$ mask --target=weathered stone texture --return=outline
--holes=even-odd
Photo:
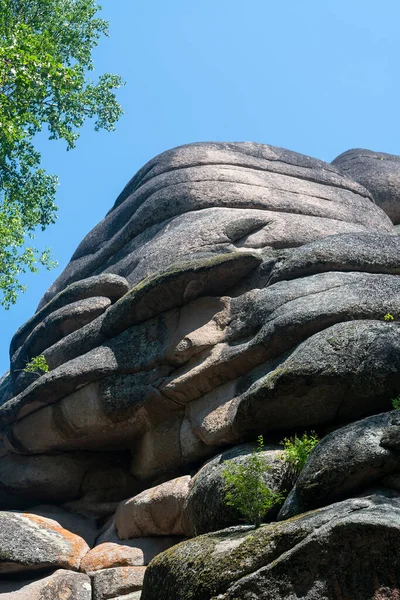
[[[35,582],[3,583],[4,598],[42,600],[58,597],[85,600],[166,600],[285,600],[364,600],[399,599],[399,559],[400,421],[390,402],[400,393],[400,238],[394,225],[400,222],[400,157],[360,150],[348,151],[330,164],[280,148],[254,143],[197,143],[167,151],[146,164],[127,185],[108,214],[82,241],[66,268],[46,293],[34,316],[15,333],[10,349],[10,371],[0,381],[0,510],[0,572],[39,578]],[[214,532],[240,522],[241,516],[226,504],[223,471],[227,459],[243,465],[258,435],[264,436],[265,483],[276,492],[289,493],[284,505],[263,515],[268,524],[255,531],[244,527]],[[283,459],[282,438],[314,428],[322,438],[295,483]],[[25,373],[26,363],[43,353],[50,370],[42,374]]]
[[[84,574],[60,569],[53,574],[37,581],[33,581],[21,580],[16,582],[8,581],[0,581],[0,597],[4,600],[88,600],[92,600],[92,588],[90,578]]]
[[[336,158],[332,164],[336,167],[346,176],[362,184],[372,195],[378,206],[380,206],[392,220],[394,224],[399,224],[400,220],[400,157],[382,152],[375,152],[363,149],[353,149],[345,152]]]

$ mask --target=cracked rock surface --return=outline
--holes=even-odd
[[[399,588],[400,421],[390,402],[400,394],[400,241],[395,227],[400,221],[400,157],[353,149],[329,163],[261,143],[207,143],[181,146],[155,157],[131,179],[103,220],[82,241],[67,266],[42,299],[36,312],[15,334],[10,345],[10,370],[0,381],[0,573],[0,597],[11,600],[46,600],[57,597],[103,600],[230,600],[263,598],[301,600],[396,600]],[[287,496],[283,505],[263,516],[268,523],[257,530],[241,527],[241,516],[225,503],[222,472],[227,459],[244,465],[260,433],[264,439],[263,455],[268,465],[265,484]],[[288,473],[283,457],[282,439],[314,429],[321,438],[296,482]],[[50,371],[40,374],[24,373],[25,364],[43,353]]]

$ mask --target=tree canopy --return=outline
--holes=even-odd
[[[7,308],[16,301],[19,292],[25,289],[20,282],[20,274],[29,271],[36,272],[39,263],[50,269],[53,264],[48,248],[40,251],[31,246],[31,241],[39,227],[43,230],[56,219],[55,193],[58,181],[56,176],[48,174],[41,166],[41,155],[35,147],[35,136],[45,128],[49,133],[49,140],[62,139],[66,141],[68,150],[73,148],[79,136],[79,131],[86,119],[94,119],[94,129],[113,130],[122,110],[114,91],[124,83],[120,76],[106,73],[93,82],[89,76],[93,68],[92,51],[102,36],[108,34],[108,23],[96,16],[100,8],[93,0],[0,0],[0,302]]]

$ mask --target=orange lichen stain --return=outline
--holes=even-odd
[[[117,567],[138,567],[143,565],[143,553],[140,549],[109,542],[99,545],[88,552],[81,562],[81,570],[87,573],[103,569]]]
[[[79,536],[61,527],[55,520],[28,513],[21,513],[22,517],[30,521],[40,529],[44,529],[50,532],[60,535],[64,541],[68,542],[69,551],[65,552],[64,556],[60,556],[59,565],[66,568],[78,570],[82,559],[90,549],[86,542]]]

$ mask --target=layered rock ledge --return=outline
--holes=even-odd
[[[0,597],[10,600],[44,600],[50,597],[103,600],[243,600],[259,598],[306,600],[375,600],[400,598],[398,575],[400,464],[400,415],[391,405],[400,392],[400,242],[395,225],[400,222],[400,157],[360,150],[347,151],[330,164],[283,149],[255,143],[198,143],[167,151],[146,164],[129,182],[106,217],[84,238],[64,271],[45,294],[35,314],[17,330],[10,344],[10,371],[0,381]],[[256,530],[241,526],[241,515],[225,504],[223,472],[227,459],[245,465],[259,434],[264,435],[267,486],[287,496],[283,505],[264,514],[265,525]],[[312,429],[322,438],[296,481],[289,477],[284,463],[282,439]],[[27,363],[42,353],[50,370],[40,375],[24,372]]]

